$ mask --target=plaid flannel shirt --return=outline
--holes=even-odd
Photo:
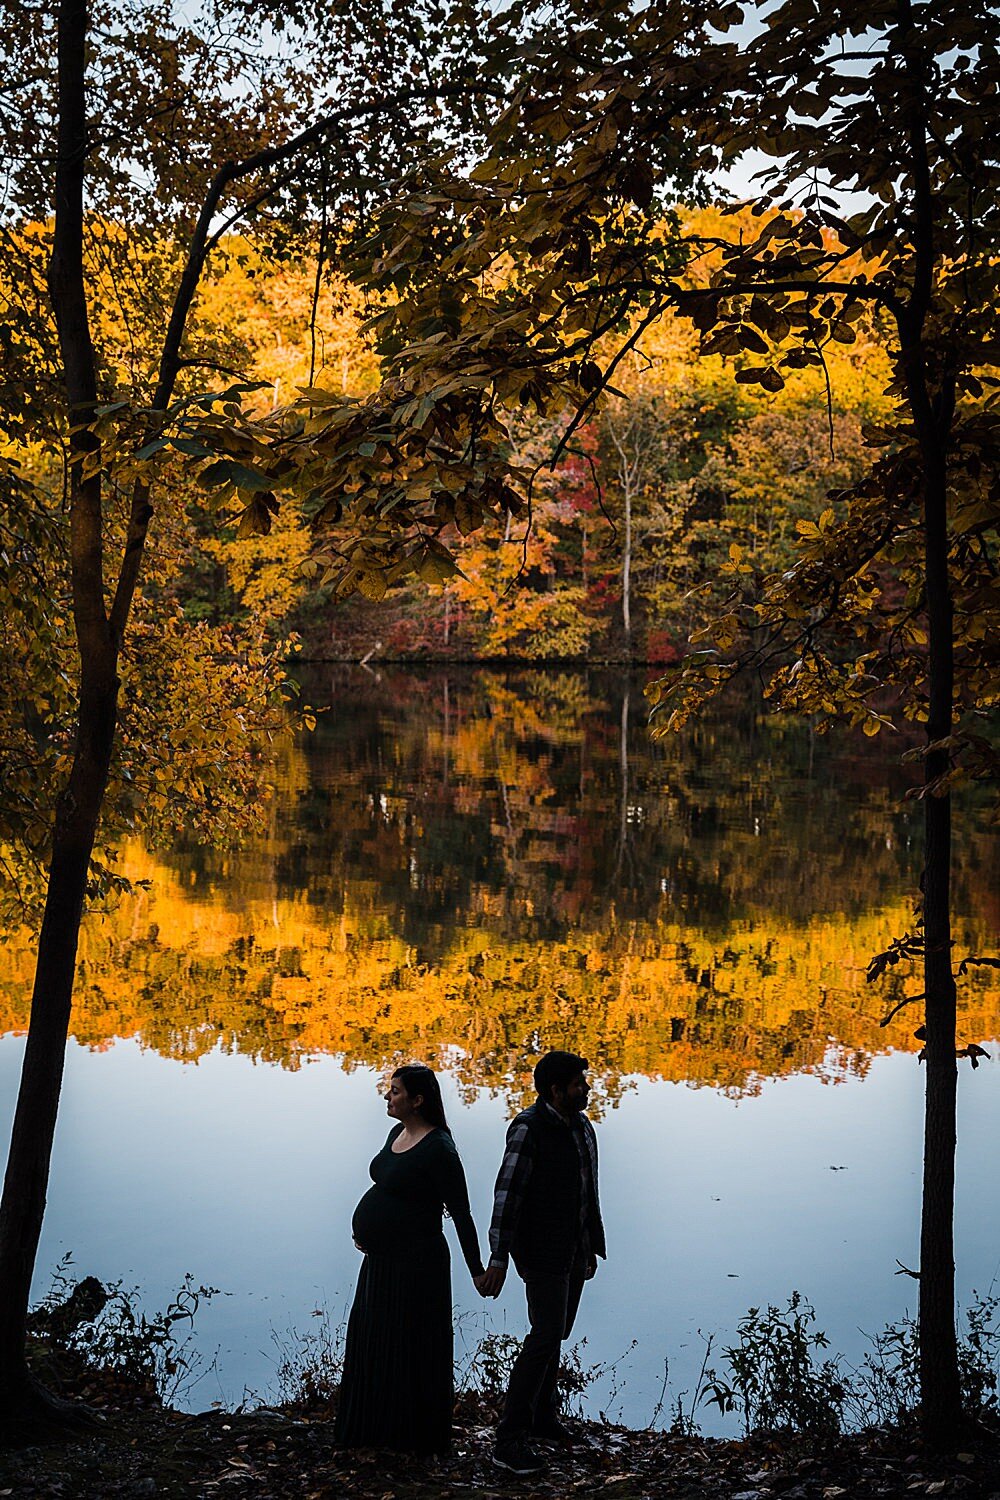
[[[489,1231],[490,1265],[507,1268],[515,1228],[533,1167],[533,1158],[529,1125],[516,1119],[508,1129],[504,1154],[496,1181],[493,1212]],[[581,1113],[570,1122],[544,1100],[544,1108],[564,1127],[572,1131],[579,1156],[580,1172],[580,1230],[583,1253],[589,1254],[588,1211],[592,1199],[596,1210],[598,1205],[596,1136],[591,1122]]]

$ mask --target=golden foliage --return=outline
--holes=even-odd
[[[869,956],[909,920],[905,901],[894,902],[864,915],[743,922],[721,936],[670,916],[622,921],[613,907],[602,930],[579,929],[549,943],[508,936],[504,896],[479,891],[463,926],[430,963],[373,903],[370,884],[358,879],[340,913],[328,917],[303,888],[296,897],[241,896],[236,867],[229,886],[201,892],[135,842],[123,852],[122,871],[130,880],[150,882],[110,913],[88,916],[82,934],[72,1034],[83,1046],[99,1048],[126,1037],[178,1060],[195,1060],[218,1046],[293,1069],[311,1055],[334,1054],[347,1066],[386,1066],[416,1056],[450,1068],[468,1089],[486,1087],[518,1101],[529,1089],[533,1058],[567,1038],[590,1059],[604,1098],[615,1099],[635,1075],[752,1093],[766,1077],[808,1071],[830,1080],[865,1071],[874,1052],[916,1048],[911,1011],[880,1028],[882,1009],[903,995],[903,979],[875,992],[863,982]],[[21,1031],[27,1022],[31,944],[15,937],[0,950],[0,1032]],[[963,1041],[1000,1036],[1000,979],[982,969],[965,980],[960,1025]]]

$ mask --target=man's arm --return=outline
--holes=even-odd
[[[593,1195],[591,1221],[589,1225],[593,1266],[590,1276],[596,1272],[596,1257],[606,1258],[607,1252],[604,1226],[600,1208],[598,1181],[598,1168],[597,1137],[592,1122],[584,1116],[583,1124],[590,1164],[591,1183]]]
[[[493,1213],[489,1230],[490,1262],[483,1276],[475,1281],[484,1296],[498,1296],[504,1283],[513,1235],[533,1166],[532,1142],[528,1125],[516,1121],[507,1132],[505,1153],[496,1179]]]

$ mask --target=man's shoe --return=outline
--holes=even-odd
[[[535,1474],[543,1469],[543,1462],[527,1441],[520,1437],[514,1437],[509,1439],[498,1441],[494,1449],[492,1460],[494,1465],[517,1475]]]
[[[571,1449],[574,1445],[574,1439],[568,1429],[557,1417],[553,1416],[546,1419],[533,1427],[531,1432],[532,1438],[540,1442],[556,1444],[565,1449]]]

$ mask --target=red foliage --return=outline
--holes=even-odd
[[[684,650],[684,645],[673,640],[665,629],[651,630],[646,636],[646,659],[651,662],[659,664],[672,664],[680,660]]]

